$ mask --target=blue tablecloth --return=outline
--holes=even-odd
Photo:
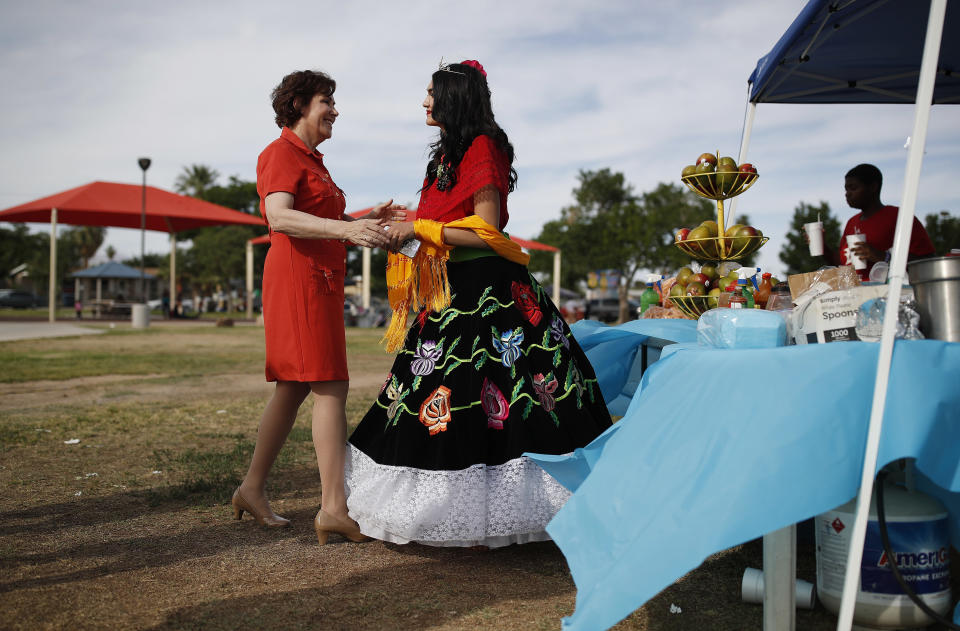
[[[596,631],[613,625],[714,553],[836,507],[857,495],[880,345],[862,341],[752,350],[704,349],[689,343],[674,346],[647,370],[625,417],[590,445],[567,457],[529,455],[575,493],[547,528],[566,557],[578,589],[575,614],[563,620],[563,628]],[[949,505],[955,546],[960,537],[960,344],[926,340],[895,343],[878,466],[900,458],[915,458],[927,490]],[[647,323],[641,321],[620,327],[575,327],[574,334],[582,341],[607,393],[603,379],[621,379],[620,366],[629,369],[631,336],[671,337],[662,326],[680,327],[689,340],[690,323]]]

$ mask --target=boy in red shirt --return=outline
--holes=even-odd
[[[880,261],[889,261],[895,234],[899,208],[885,205],[880,201],[880,192],[882,185],[882,174],[878,168],[870,164],[860,164],[849,171],[845,178],[846,201],[850,207],[861,211],[848,220],[840,240],[840,248],[834,250],[825,245],[824,249],[827,260],[837,265],[847,265],[848,261],[845,244],[847,235],[858,233],[865,234],[865,242],[852,247],[853,253],[867,262],[867,267],[857,271],[862,281],[869,280],[869,273],[874,264]],[[908,260],[934,255],[934,247],[928,234],[918,219],[914,217],[909,247]]]

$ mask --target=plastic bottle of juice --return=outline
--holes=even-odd
[[[756,308],[765,309],[768,299],[773,287],[771,281],[772,273],[762,273],[762,280],[757,290],[754,294],[754,300],[756,304]]]
[[[651,306],[659,304],[660,300],[660,296],[654,287],[655,283],[660,280],[660,276],[654,275],[649,275],[646,283],[647,287],[640,297],[641,310],[641,314],[643,313]]]

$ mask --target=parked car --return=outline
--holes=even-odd
[[[40,300],[32,293],[20,290],[10,289],[0,289],[0,307],[25,308],[32,308],[40,305]]]
[[[585,311],[585,317],[591,319],[596,319],[605,322],[614,322],[619,318],[620,300],[616,297],[606,297],[587,301]],[[627,317],[630,319],[636,319],[640,304],[632,299],[628,299],[628,304]]]

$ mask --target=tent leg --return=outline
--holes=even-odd
[[[884,316],[875,383],[863,465],[853,527],[851,531],[843,591],[837,626],[838,631],[849,631],[852,626],[855,601],[858,590],[864,543],[879,449],[898,311],[902,283],[904,278],[919,183],[919,178],[925,146],[936,71],[946,10],[946,0],[931,0],[930,8],[917,91],[912,139],[907,159],[903,198],[898,216],[888,280],[887,307]]]
[[[369,309],[371,300],[371,250],[368,248],[362,248],[362,271],[361,306],[365,309]]]
[[[253,244],[247,240],[246,247],[246,315],[247,319],[253,319],[253,291],[254,287],[253,270]]]
[[[791,525],[763,536],[763,566],[764,586],[763,609],[763,631],[794,631],[796,627],[796,596],[795,592],[796,572],[796,525]]]
[[[170,260],[169,298],[170,309],[172,309],[176,303],[176,290],[177,282],[176,259],[176,234],[172,232],[170,234],[170,245],[171,249]],[[163,314],[163,318],[168,318],[170,314],[168,313]]]
[[[553,300],[558,307],[561,303],[560,289],[561,285],[560,279],[561,273],[561,251],[557,250],[554,255],[553,268],[553,278],[554,282],[553,295]]]
[[[56,241],[57,209],[52,207],[51,212],[50,235],[50,260],[49,275],[48,298],[48,321],[51,323],[55,322],[56,298]]]
[[[756,107],[756,103],[748,102],[747,112],[738,160],[738,164],[742,164],[746,159],[747,151],[749,147],[750,140]],[[726,225],[733,225],[737,204],[737,197],[733,197],[730,201]]]

